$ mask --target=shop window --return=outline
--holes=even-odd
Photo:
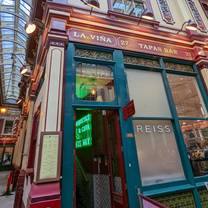
[[[181,121],[180,121],[182,132],[184,137],[184,141],[186,145],[189,159],[190,159],[191,164],[194,176],[197,176],[208,175],[208,121],[198,120],[191,120],[193,121],[187,120],[183,120]]]
[[[141,16],[141,15],[144,10],[144,4],[142,0],[114,0],[113,3],[113,10],[117,12],[129,15],[136,16]]]
[[[13,132],[13,125],[14,121],[12,120],[6,120],[5,122],[3,134],[12,134]]]
[[[7,166],[12,165],[12,161],[13,151],[13,147],[5,147],[5,149],[2,160],[2,166]]]
[[[76,97],[81,100],[93,101],[102,102],[110,102],[114,100],[115,99],[114,88],[114,81],[112,68],[107,66],[94,64],[86,63],[79,63],[77,64],[76,73]]]
[[[168,77],[169,83],[172,91],[173,97],[176,107],[178,114],[181,118],[182,117],[207,118],[207,111],[206,109],[196,81],[194,77],[177,75],[169,74]]]
[[[130,69],[126,69],[129,91],[130,99],[134,99],[135,106],[136,110],[135,117],[171,117],[171,113],[170,112],[166,94],[161,74],[157,72],[144,71],[140,70]]]
[[[142,184],[145,185],[157,184],[164,183],[172,181],[182,180],[185,178],[179,154],[175,140],[175,137],[171,122],[167,120],[133,120],[135,136],[137,150],[142,180]]]

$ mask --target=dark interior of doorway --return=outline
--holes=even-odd
[[[121,163],[118,146],[120,146],[118,138],[117,131],[115,124],[117,112],[108,110],[90,110],[87,109],[83,110],[76,110],[76,124],[75,147],[76,153],[75,174],[76,188],[75,186],[76,194],[76,208],[110,208],[114,207],[113,197],[113,193],[117,193],[121,195],[123,191],[122,186],[123,186],[122,179]]]

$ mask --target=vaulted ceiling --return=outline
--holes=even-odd
[[[16,100],[18,99],[19,95],[19,89],[18,84],[21,79],[20,68],[25,64],[26,52],[28,36],[25,31],[25,24],[29,21],[32,10],[32,0],[0,0],[0,102],[4,104],[16,104]]]

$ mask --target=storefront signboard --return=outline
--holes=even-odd
[[[108,33],[104,33],[100,31],[97,32],[83,29],[70,28],[68,31],[69,40],[72,41],[83,43],[103,46],[107,47],[116,48],[120,49],[146,53],[160,56],[164,56],[182,59],[189,60],[193,60],[194,55],[192,50],[188,48],[182,47],[156,41],[148,40],[139,38],[135,38],[127,36],[116,35],[114,34],[112,35]]]
[[[43,132],[41,133],[40,146],[39,152],[38,163],[37,174],[36,183],[43,183],[47,182],[58,181],[60,178],[60,171],[61,151],[61,133],[59,132]]]
[[[134,102],[132,99],[127,105],[123,107],[123,116],[124,120],[127,120],[129,117],[134,115],[135,113],[135,107]]]

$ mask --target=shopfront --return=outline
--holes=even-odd
[[[101,39],[97,37],[93,43],[97,45],[102,42],[103,47],[99,46],[87,45],[90,39],[84,40],[88,35],[76,32],[73,37],[73,41],[86,43],[84,44],[69,42],[67,51],[65,100],[64,127],[63,162],[62,204],[76,204],[80,208],[82,203],[87,207],[138,207],[138,193],[142,193],[155,199],[169,206],[176,206],[201,207],[200,200],[206,207],[208,202],[204,196],[206,192],[204,184],[208,179],[208,133],[207,108],[208,100],[197,68],[191,57],[190,52],[182,48],[171,50],[162,46],[150,48],[155,52],[151,54],[142,50],[150,50],[139,44],[141,52],[128,52],[122,48],[112,49],[106,44],[116,44],[110,36]],[[136,111],[133,116],[125,120],[123,116],[123,109],[133,98]],[[162,57],[162,52],[167,52],[171,58]],[[183,195],[183,199],[175,200],[179,195]],[[74,184],[70,189],[64,184]],[[178,59],[182,54],[185,60]],[[68,138],[74,138],[73,142]]]
[[[12,168],[12,162],[14,151],[14,149],[15,143],[11,144],[1,144],[0,142],[0,170],[8,170]]]

